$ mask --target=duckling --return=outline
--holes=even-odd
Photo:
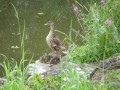
[[[64,51],[65,49],[62,44],[59,38],[56,36],[54,26],[54,22],[50,20],[51,21],[49,21],[44,25],[49,25],[50,26],[50,30],[46,38],[46,41],[49,47],[54,51]]]
[[[60,56],[55,53],[57,52],[51,52],[53,53],[45,54],[44,55],[40,57],[40,62],[43,63],[50,64],[50,66],[57,64],[60,62]]]

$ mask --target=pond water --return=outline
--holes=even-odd
[[[73,26],[76,30],[80,30],[80,26],[77,21],[77,19],[74,12],[73,11],[72,2],[71,2],[72,0],[30,0],[0,0],[0,54],[3,54],[9,58],[13,58],[17,60],[20,60],[21,56],[20,48],[20,38],[18,26],[17,21],[15,14],[15,12],[11,4],[12,2],[16,8],[18,12],[20,20],[21,30],[23,30],[24,26],[24,20],[25,22],[25,35],[24,40],[26,55],[26,59],[28,60],[34,55],[33,59],[35,60],[37,59],[46,52],[49,52],[50,50],[46,42],[46,39],[45,39],[48,33],[49,29],[50,28],[43,25],[49,20],[53,20],[55,23],[55,28],[67,34],[69,33],[71,20],[71,18],[73,22]],[[0,63],[2,63],[4,59],[3,60],[3,56],[0,55]],[[64,38],[64,36],[60,34],[59,36],[62,38]]]

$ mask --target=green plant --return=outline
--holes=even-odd
[[[26,85],[28,86],[33,90],[49,90],[47,89],[58,90],[60,88],[60,84],[61,78],[60,77],[50,76],[46,78],[43,79],[43,78],[37,75],[33,74],[29,79],[27,83],[26,81]]]
[[[11,63],[5,63],[4,61],[3,67],[5,71],[6,81],[5,79],[4,86],[3,84],[0,88],[0,90],[24,90],[24,86],[25,88],[24,83],[24,77],[22,72],[21,69],[18,68],[17,64],[13,63],[9,64]]]
[[[102,79],[101,81],[97,83],[93,83],[92,81],[88,79],[88,77],[84,72],[84,76],[81,75],[80,77],[79,71],[78,73],[76,70],[73,70],[73,66],[68,64],[69,62],[67,59],[66,64],[66,68],[62,68],[61,71],[61,75],[62,73],[61,78],[61,85],[60,90],[107,90],[108,87],[105,85],[104,86],[104,82]]]
[[[28,69],[28,66],[25,66],[24,65],[25,61],[25,57],[24,42],[24,35],[25,27],[25,23],[24,21],[24,26],[23,31],[21,31],[19,17],[18,13],[14,5],[11,3],[11,4],[14,9],[16,18],[17,18],[18,27],[18,31],[20,34],[20,42],[21,46],[20,44],[21,48],[20,46],[21,50],[21,59],[19,63],[20,63],[19,65],[17,61],[16,63],[16,60],[12,59],[8,59],[6,56],[1,54],[1,55],[5,57],[3,64],[0,64],[3,68],[5,72],[4,74],[6,75],[3,75],[7,78],[6,79],[4,83],[5,84],[1,86],[0,89],[1,90],[25,90],[25,84],[24,86],[25,80],[25,75]],[[29,65],[29,64],[31,61],[33,57],[31,57],[31,59],[28,64]]]
[[[72,55],[78,59],[83,62],[88,62],[97,60],[104,59],[115,53],[120,52],[120,35],[119,30],[120,30],[119,26],[120,22],[119,23],[120,16],[117,14],[120,12],[119,8],[120,5],[119,0],[115,0],[111,1],[112,0],[107,0],[104,6],[100,5],[99,5],[95,3],[89,5],[89,9],[85,9],[87,8],[79,4],[81,11],[80,15],[78,15],[79,21],[80,22],[82,22],[83,32],[84,30],[82,37],[82,41],[84,42],[83,46],[79,46],[75,47],[74,52],[70,52],[71,58],[72,56]],[[89,48],[86,52],[82,50],[83,48],[84,45],[86,46]],[[82,53],[86,54],[84,58],[83,59]],[[81,52],[78,52],[79,51]]]
[[[117,1],[113,0],[115,1],[108,0],[104,6],[100,6],[96,4],[94,4],[94,5],[90,7],[90,12],[89,10],[88,15],[84,16],[85,19],[83,20],[85,27],[87,24],[85,39],[86,39],[86,43],[91,46],[94,46],[94,49],[98,51],[97,52],[100,56],[97,57],[101,57],[103,56],[103,52],[105,52],[107,57],[114,53],[119,52],[120,52],[119,46],[120,48],[119,41],[119,37],[118,32],[119,28],[115,26],[118,26],[116,25],[115,24],[114,17],[116,17],[116,13],[110,12],[112,11],[110,10],[115,8],[111,8],[114,4]]]

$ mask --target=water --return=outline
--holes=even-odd
[[[25,35],[24,39],[26,55],[26,59],[29,60],[34,54],[34,60],[39,59],[39,57],[45,53],[46,52],[50,52],[50,49],[47,44],[45,39],[48,33],[49,29],[50,28],[43,25],[49,20],[53,20],[55,23],[55,28],[67,34],[69,33],[71,20],[72,18],[74,28],[77,30],[80,30],[80,27],[78,23],[74,11],[73,13],[72,2],[71,4],[70,0],[51,0],[53,1],[47,0],[0,0],[0,53],[5,55],[9,58],[13,58],[19,61],[21,57],[20,46],[20,42],[18,26],[17,21],[15,14],[15,12],[11,4],[12,3],[14,4],[19,14],[21,29],[22,30],[23,30],[24,22],[25,20]],[[2,63],[4,59],[3,56],[0,56],[0,63]],[[62,38],[63,40],[64,36],[60,34],[59,34],[60,38]]]

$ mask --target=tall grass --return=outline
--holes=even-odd
[[[25,55],[24,42],[24,38],[25,24],[25,20],[24,23],[24,27],[22,31],[21,29],[19,15],[17,10],[13,4],[11,3],[12,6],[15,12],[15,14],[17,21],[18,27],[18,31],[20,34],[20,40],[21,56],[21,60],[18,61],[20,61],[19,63],[21,64],[18,64],[18,62],[16,60],[12,59],[5,58],[3,64],[0,65],[3,67],[3,68],[5,72],[4,76],[6,79],[4,83],[5,84],[1,86],[0,89],[1,90],[25,90],[25,75],[28,69],[28,66],[24,66],[25,60]],[[29,62],[30,63],[32,59],[32,56],[31,59]],[[2,56],[6,57],[5,55]]]
[[[119,28],[120,22],[119,23],[120,16],[117,14],[120,13],[120,1],[118,0],[107,0],[105,4],[104,5],[100,5],[97,3],[91,4],[89,5],[89,9],[85,9],[87,8],[79,4],[79,8],[84,11],[81,11],[80,15],[77,16],[79,22],[82,22],[83,27],[83,31],[84,31],[83,35],[81,35],[81,37],[84,43],[83,45],[76,44],[72,47],[75,47],[71,49],[70,50],[68,54],[68,58],[69,56],[71,60],[72,60],[80,62],[92,62],[94,61],[103,59],[103,60],[108,57],[115,53],[120,53],[120,26]],[[110,84],[110,82],[106,87],[106,84],[104,80],[104,72],[103,74],[103,80],[100,84],[99,82],[98,89],[96,84],[94,87],[94,84],[90,82],[85,82],[87,86],[82,85],[83,87],[75,90],[111,90],[116,90],[116,87],[112,87]],[[71,84],[66,84],[67,87],[69,87],[73,85]],[[85,87],[89,87],[89,89],[85,88]],[[68,89],[66,90],[72,89],[70,88],[66,88]],[[85,77],[84,80],[85,81],[86,81]],[[89,84],[91,85],[93,86],[89,86]],[[104,62],[103,65],[104,67]],[[79,78],[78,80],[80,81]],[[84,83],[83,81],[82,84]],[[69,83],[71,83],[70,81]],[[116,82],[115,84],[117,84]],[[87,12],[84,12],[85,11]],[[80,25],[81,27],[81,24]],[[75,87],[76,89],[76,86]],[[118,90],[118,87],[117,88]]]
[[[19,15],[17,10],[13,4],[11,3],[12,6],[15,12],[16,20],[17,18],[18,29],[18,33],[20,33],[19,39],[20,37],[20,42],[21,54],[22,58],[21,56],[20,65],[18,66],[22,67],[20,66],[24,67],[25,58],[25,54],[24,43],[24,39],[25,25],[25,20],[24,22],[23,26],[24,25],[23,31],[22,29],[21,31],[20,20]]]
[[[5,71],[5,75],[6,81],[5,79],[4,86],[3,84],[0,88],[0,90],[24,90],[24,86],[25,88],[24,83],[24,78],[23,74],[21,70],[18,66],[17,63],[9,63],[11,62],[7,63],[4,62],[3,67]]]
[[[76,45],[73,53],[73,49],[69,54],[71,57],[78,60],[78,58],[80,62],[89,62],[98,60],[106,58],[111,55],[115,53],[116,53],[120,52],[120,26],[119,28],[120,22],[119,23],[120,16],[118,15],[120,12],[120,1],[118,0],[107,0],[105,4],[103,5],[97,4],[99,3],[94,3],[89,5],[89,9],[85,9],[87,8],[79,4],[79,8],[81,9],[81,12],[79,16],[78,14],[79,22],[82,22],[83,28],[84,34],[83,32],[82,39],[83,43],[84,41],[84,45],[78,46],[80,45]]]
[[[69,61],[67,58],[66,64],[66,68],[62,68],[61,71],[61,75],[62,73],[61,78],[61,85],[60,90],[105,90],[105,88],[107,88],[106,84],[104,88],[103,85],[104,82],[101,81],[97,84],[93,83],[90,79],[89,81],[87,74],[84,73],[84,76],[83,76],[79,74],[81,72],[77,72],[77,71],[73,69],[73,66],[68,64],[69,62]]]

